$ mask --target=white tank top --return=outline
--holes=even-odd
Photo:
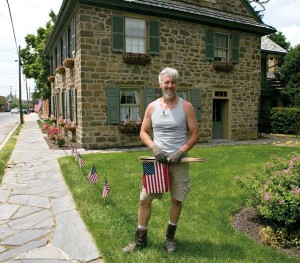
[[[154,139],[154,143],[158,146],[168,155],[169,155],[180,148],[186,143],[187,139],[187,127],[186,116],[183,107],[183,100],[180,96],[178,103],[176,107],[172,109],[162,109],[160,105],[160,99],[156,99],[154,110],[151,116],[153,131]]]

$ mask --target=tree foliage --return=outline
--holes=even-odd
[[[283,99],[284,106],[289,107],[300,107],[300,44],[295,47],[296,48],[291,48],[287,55],[284,57],[284,61],[281,67],[280,74],[280,79],[285,83],[285,87],[282,91]]]
[[[50,20],[46,24],[45,28],[39,27],[36,35],[32,34],[26,35],[25,39],[26,43],[26,47],[20,50],[20,55],[22,63],[23,73],[28,79],[32,77],[35,81],[35,88],[33,94],[33,99],[46,99],[50,97],[50,85],[47,80],[47,76],[50,71],[50,66],[49,57],[44,57],[43,53],[47,39],[52,29],[57,17],[55,13],[51,10],[49,14]]]

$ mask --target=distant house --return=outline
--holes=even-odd
[[[274,28],[263,23],[246,0],[183,0],[179,1],[161,0],[154,1],[144,0],[96,0],[92,1],[64,0],[52,33],[46,44],[45,53],[51,56],[52,91],[51,102],[51,111],[65,128],[66,135],[72,136],[85,148],[106,148],[142,145],[138,135],[139,126],[136,121],[143,118],[146,106],[161,95],[158,83],[158,74],[164,67],[169,66],[177,68],[180,74],[178,94],[192,103],[196,112],[201,134],[200,141],[210,141],[216,139],[227,139],[236,140],[257,138],[260,94],[261,90],[261,37],[275,32]],[[63,124],[67,120],[76,126],[76,130],[67,129],[68,125]],[[123,122],[130,117],[131,123],[125,127]]]

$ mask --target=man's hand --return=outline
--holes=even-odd
[[[167,159],[162,149],[157,146],[158,145],[153,144],[152,148],[153,154],[156,160],[161,163],[167,163]]]
[[[185,153],[181,150],[180,149],[176,151],[170,155],[167,159],[168,164],[173,165],[171,164],[176,164],[180,162]]]

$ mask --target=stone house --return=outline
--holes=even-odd
[[[246,0],[122,0],[64,0],[58,15],[57,21],[46,44],[45,53],[51,57],[51,102],[51,111],[68,136],[74,138],[85,148],[104,148],[142,146],[138,133],[140,121],[148,104],[161,95],[158,82],[158,74],[165,66],[177,67],[180,75],[178,94],[192,103],[196,112],[200,129],[200,141],[210,141],[214,139],[224,139],[237,140],[257,138],[261,79],[261,36],[276,32],[274,28],[263,23]],[[129,124],[123,125],[130,119]],[[64,124],[68,119],[68,125]]]

